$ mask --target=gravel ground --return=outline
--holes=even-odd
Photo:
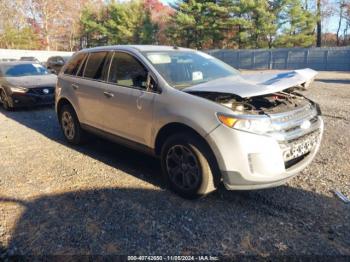
[[[332,190],[337,189],[350,197],[350,73],[326,73],[322,72],[306,95],[320,103],[324,114],[325,126],[324,138],[319,154],[310,166],[287,184],[278,188],[247,192],[226,191],[222,188],[205,198],[195,201],[184,200],[163,188],[158,160],[94,137],[85,146],[75,147],[66,144],[60,131],[53,108],[46,108],[6,112],[0,109],[0,254],[32,254],[36,255],[61,254],[130,254],[146,255],[155,254],[184,255],[192,254],[273,256],[278,255],[350,255],[350,204],[345,204],[333,194]]]

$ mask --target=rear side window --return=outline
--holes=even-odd
[[[139,88],[146,89],[147,74],[148,72],[147,70],[136,58],[129,54],[120,52],[116,52],[112,61],[110,69],[109,78],[109,82],[115,83],[119,85],[130,87],[135,87]]]
[[[86,67],[84,73],[84,77],[98,80],[102,80],[104,75],[104,70],[107,58],[108,52],[93,52],[95,53],[91,53],[88,59]]]
[[[80,65],[84,59],[85,55],[84,53],[80,53],[73,57],[71,61],[68,63],[64,72],[64,74],[72,75],[76,75],[76,74],[78,70]]]
[[[86,55],[83,61],[84,62],[82,62],[77,74],[78,77],[82,77],[83,76],[84,70],[86,66],[86,65],[89,55]]]

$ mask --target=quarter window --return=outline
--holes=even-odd
[[[73,57],[71,61],[68,63],[64,72],[64,74],[72,75],[76,75],[77,71],[78,71],[79,67],[83,60],[85,55],[84,53],[80,53]]]
[[[103,78],[103,74],[106,60],[108,53],[109,52],[93,52],[95,53],[91,53],[88,59],[86,67],[84,73],[84,77],[98,80],[102,80]]]
[[[110,69],[109,78],[109,82],[115,83],[119,85],[130,87],[135,87],[139,88],[146,89],[147,73],[148,73],[146,69],[137,59],[130,55],[126,53],[120,52],[116,52],[112,61]]]

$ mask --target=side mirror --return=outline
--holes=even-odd
[[[149,72],[147,75],[146,88],[146,90],[149,91],[157,92],[158,90],[156,82],[153,78]]]

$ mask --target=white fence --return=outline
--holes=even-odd
[[[54,56],[70,56],[74,53],[72,52],[51,51],[26,50],[12,49],[0,49],[0,59],[20,59],[21,57],[28,56],[37,58],[40,62],[46,62],[49,57]]]

